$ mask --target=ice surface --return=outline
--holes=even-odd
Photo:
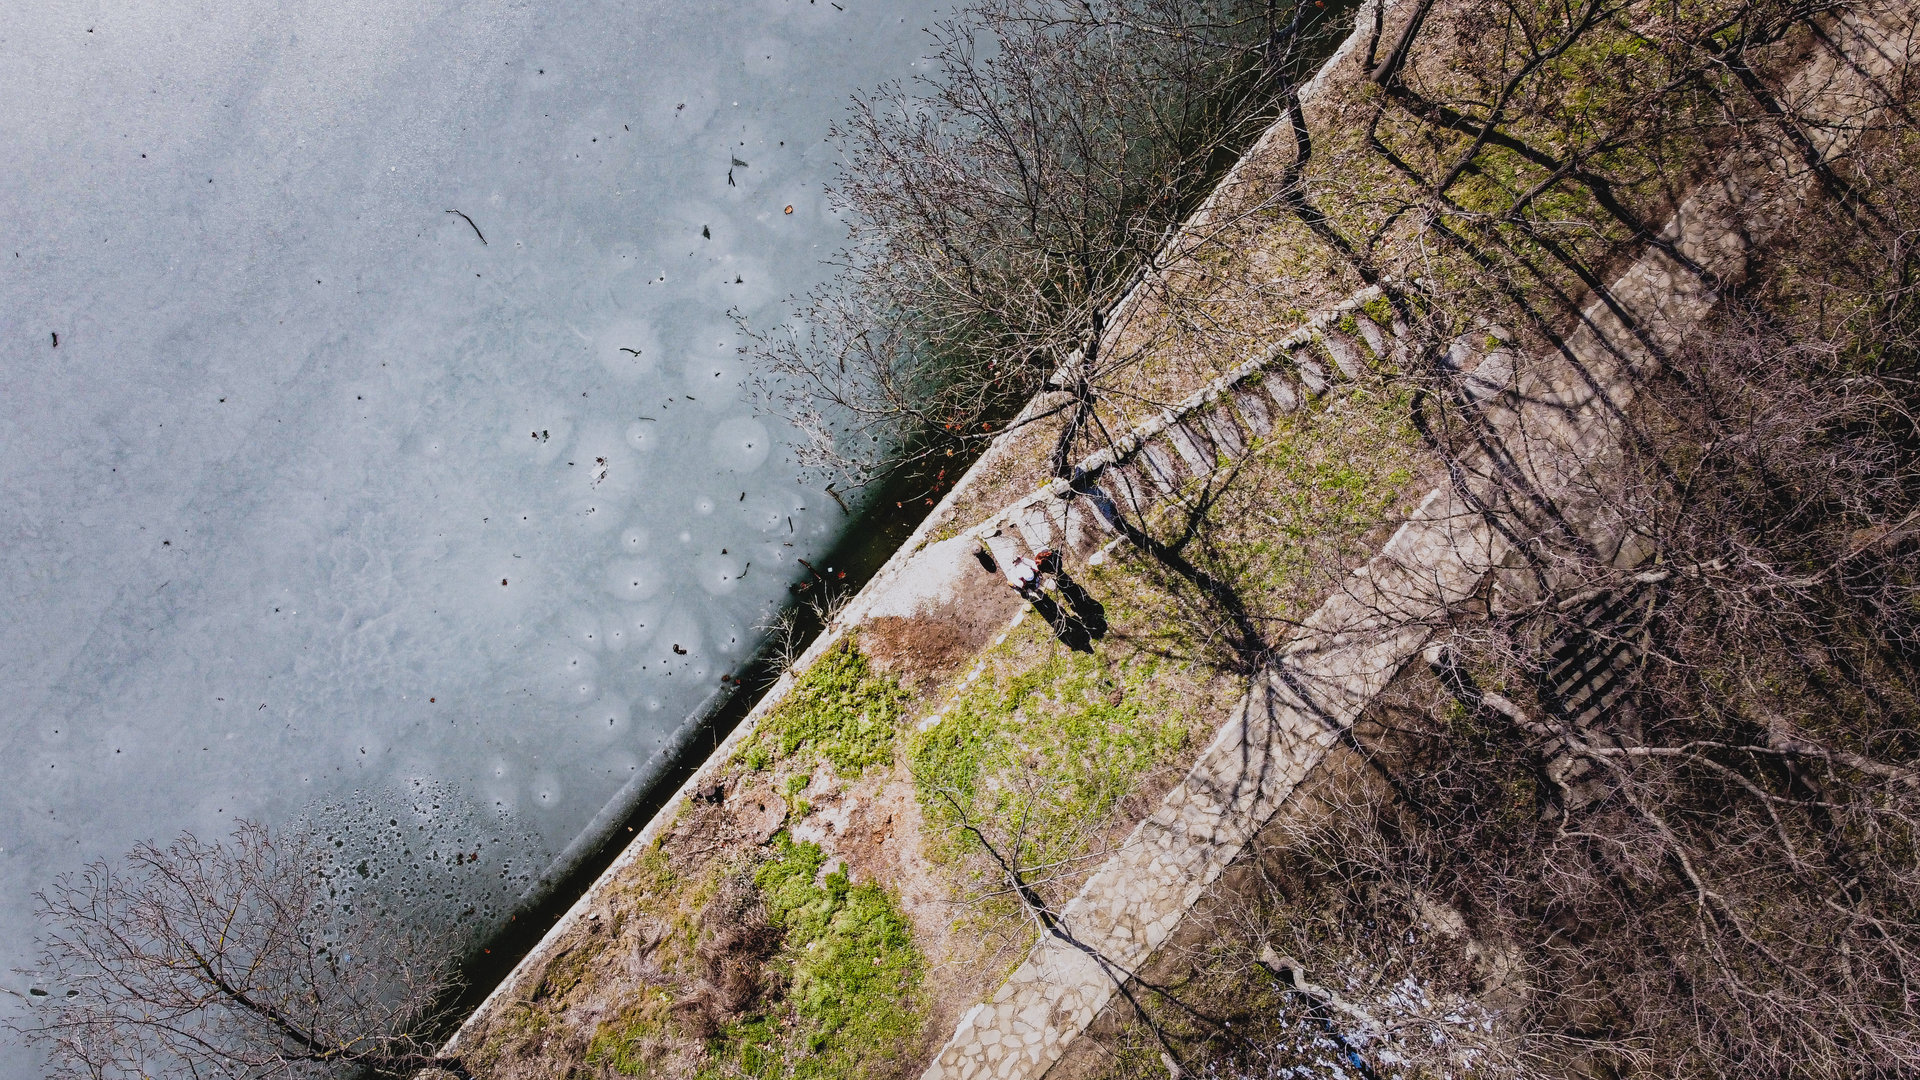
[[[55,874],[184,829],[220,834],[236,816],[349,824],[356,806],[455,806],[415,830],[485,829],[515,851],[514,875],[564,849],[746,654],[803,558],[842,527],[837,507],[805,493],[779,431],[748,407],[729,308],[772,319],[781,297],[807,289],[840,231],[820,192],[834,167],[825,131],[855,88],[912,74],[930,4],[419,2],[14,5],[0,56],[0,514],[0,971],[30,957],[30,892]],[[29,1058],[0,1050],[0,1078],[38,1075]],[[354,836],[369,851],[387,842],[369,825]],[[509,901],[492,894],[468,899],[492,913]]]

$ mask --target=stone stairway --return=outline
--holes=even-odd
[[[1239,461],[1273,431],[1279,420],[1379,369],[1404,370],[1410,354],[1407,326],[1386,312],[1382,290],[1370,285],[1339,304],[1313,315],[1299,328],[1077,464],[1073,480],[1055,480],[969,529],[1003,566],[1016,556],[1049,550],[1084,559],[1124,530],[1123,521],[1140,524],[1155,504]],[[1469,400],[1486,401],[1507,389],[1513,380],[1514,362],[1505,331],[1496,326],[1478,326],[1452,340],[1440,361]]]
[[[1384,327],[1367,310],[1384,317],[1381,290],[1369,286],[1332,308],[1313,315],[1303,326],[1077,464],[1073,480],[1056,480],[969,529],[1003,566],[1016,556],[1045,549],[1084,558],[1123,531],[1125,520],[1138,524],[1156,503],[1240,460],[1286,416],[1305,407],[1315,399],[1364,377],[1373,365],[1400,365],[1405,361],[1407,328],[1395,317]]]
[[[1541,683],[1542,698],[1558,718],[1576,728],[1590,727],[1628,691],[1641,650],[1633,637],[1637,628],[1635,614],[1649,599],[1645,588],[1615,592],[1588,605],[1573,624],[1561,630],[1546,646],[1548,661]]]

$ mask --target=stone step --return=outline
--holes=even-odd
[[[1030,550],[1035,552],[1056,547],[1056,542],[1052,523],[1042,506],[1030,503],[1017,509],[1012,516],[1014,524],[1025,539]]]
[[[1361,337],[1375,357],[1384,361],[1391,360],[1390,346],[1386,334],[1379,325],[1363,313],[1355,313],[1354,318],[1355,326]]]
[[[1288,415],[1298,410],[1305,402],[1309,395],[1291,376],[1277,371],[1268,371],[1259,386],[1272,403],[1278,415]]]
[[[1307,397],[1319,397],[1331,387],[1332,380],[1327,368],[1316,358],[1312,355],[1310,348],[1302,347],[1292,353],[1293,364]]]
[[[1249,387],[1237,387],[1231,392],[1232,402],[1254,438],[1263,438],[1273,429],[1273,416],[1265,398]]]
[[[1123,517],[1138,517],[1151,504],[1154,489],[1142,474],[1139,464],[1126,463],[1109,467],[1101,473],[1101,483],[1111,495],[1116,508]]]
[[[1330,330],[1323,335],[1321,343],[1333,361],[1338,371],[1350,381],[1361,381],[1367,373],[1367,367],[1358,342],[1342,333]]]
[[[1198,421],[1202,431],[1218,452],[1230,459],[1236,460],[1243,456],[1249,446],[1237,420],[1223,395],[1222,400],[1205,412],[1199,415]]]
[[[1187,465],[1189,477],[1202,477],[1210,474],[1217,465],[1217,457],[1208,441],[1192,426],[1185,423],[1173,423],[1167,428],[1167,441]]]
[[[1640,651],[1631,641],[1633,616],[1647,596],[1645,589],[1630,589],[1600,599],[1580,610],[1572,624],[1547,643],[1548,665],[1543,680],[1543,697],[1563,720],[1584,726],[1597,720],[1626,694]]]
[[[1171,449],[1156,440],[1142,446],[1137,455],[1146,478],[1164,494],[1171,494],[1182,480],[1175,464],[1175,454]]]
[[[1103,544],[1116,527],[1104,517],[1095,500],[1106,497],[1097,486],[1088,491],[1074,494],[1069,498],[1054,498],[1049,500],[1049,516],[1055,521],[1056,531],[1066,549],[1083,558]]]
[[[1160,498],[1174,493],[1188,479],[1210,476],[1224,462],[1243,458],[1254,440],[1270,435],[1278,418],[1300,409],[1307,401],[1328,391],[1336,381],[1361,379],[1368,371],[1368,355],[1404,354],[1405,325],[1395,318],[1391,336],[1359,308],[1381,295],[1371,287],[1271,345],[1258,359],[1250,359],[1160,416],[1135,429],[1083,461],[1074,488],[1056,482],[1046,497],[1026,500],[978,527],[995,535],[1000,546],[1015,545],[1029,553],[1043,549],[1081,551],[1104,542],[1126,518],[1138,516]],[[1350,315],[1357,337],[1324,327],[1341,315]]]

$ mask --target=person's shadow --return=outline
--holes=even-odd
[[[1056,588],[1068,606],[1064,608],[1044,591],[1036,587],[1028,589],[1024,594],[1035,609],[1049,624],[1058,640],[1073,650],[1092,653],[1094,641],[1106,636],[1108,625],[1103,606],[1067,575],[1059,565],[1056,556],[1050,564],[1042,567],[1054,576]]]
[[[1108,631],[1109,626],[1103,605],[1062,571],[1055,574],[1057,588],[1070,607],[1076,621],[1083,627],[1090,638],[1096,640],[1104,637]]]

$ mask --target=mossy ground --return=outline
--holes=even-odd
[[[754,878],[786,940],[776,963],[787,982],[786,1008],[729,1025],[713,1048],[713,1063],[703,1076],[822,1078],[857,1077],[895,1072],[915,1047],[924,1017],[920,1000],[925,961],[914,944],[910,926],[885,888],[874,882],[852,883],[844,866],[827,870],[828,857],[819,846],[777,837],[774,856],[755,871]]]
[[[910,697],[895,679],[877,674],[851,636],[819,658],[800,677],[782,705],[771,714],[737,756],[750,769],[761,770],[777,762],[830,763],[842,777],[857,777],[867,768],[892,763],[896,733]]]
[[[1137,790],[1144,775],[1171,762],[1204,723],[1206,694],[1197,699],[1189,693],[1208,673],[1174,670],[1181,665],[1150,654],[1122,648],[1083,654],[1060,647],[1045,621],[1029,617],[983,657],[984,672],[950,702],[938,722],[910,738],[909,765],[924,814],[938,830],[931,849],[949,863],[977,853],[977,841],[962,826],[975,825],[1023,867],[1042,867],[1041,879],[1071,881],[1078,863],[1101,848],[1105,827],[1119,802]]]
[[[625,1076],[680,1076],[710,1080],[892,1076],[917,1051],[925,1021],[921,986],[927,964],[892,893],[873,880],[857,882],[817,844],[795,841],[784,829],[764,848],[716,843],[708,859],[674,859],[668,841],[642,856],[625,876],[619,899],[657,929],[644,949],[650,971],[594,1029],[586,1047],[586,1062]],[[851,636],[807,668],[783,703],[738,751],[733,763],[737,777],[769,772],[793,819],[802,819],[812,808],[800,795],[818,769],[848,781],[892,763],[910,697],[894,678],[877,673]],[[779,945],[771,955],[727,955],[716,944],[733,930],[709,903],[729,881],[746,882]],[[727,964],[752,968],[746,1001],[712,1005]]]
[[[795,841],[782,832],[751,870],[750,878],[780,939],[779,948],[765,963],[771,991],[703,1038],[676,1008],[676,994],[663,987],[647,987],[634,994],[592,1035],[587,1060],[625,1076],[688,1075],[707,1080],[825,1080],[896,1075],[918,1047],[926,1014],[921,1001],[926,962],[913,941],[911,926],[886,888],[872,881],[857,883],[816,844]],[[696,1043],[695,1052],[672,1059],[659,1048],[676,1040]]]

